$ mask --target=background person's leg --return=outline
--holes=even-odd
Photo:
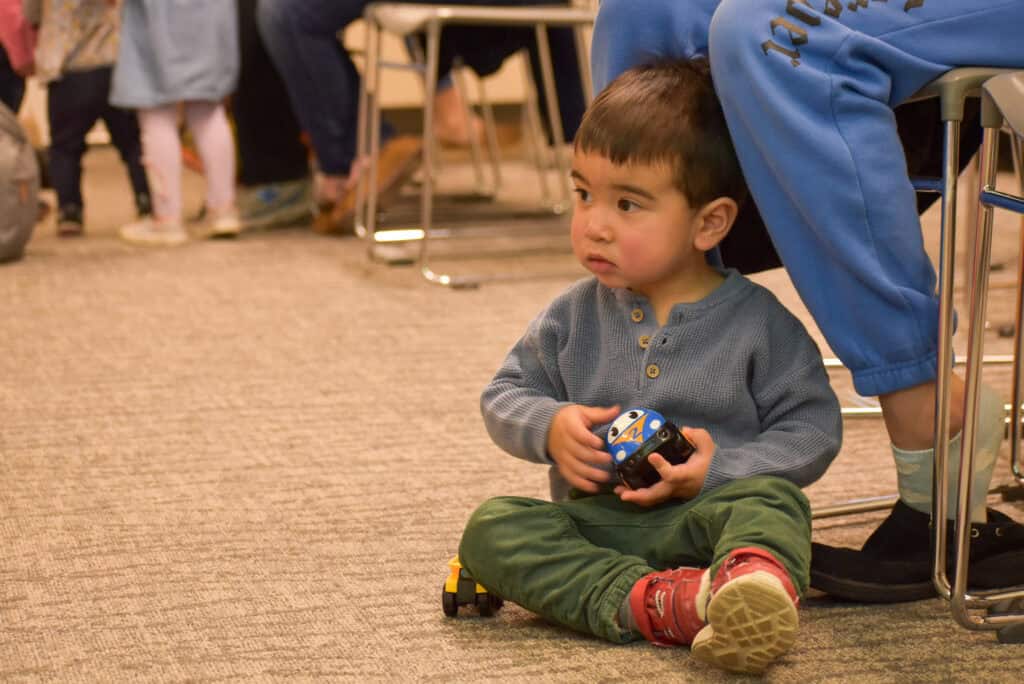
[[[356,147],[359,75],[352,60],[338,39],[337,32],[360,17],[367,2],[363,0],[260,0],[257,14],[260,32],[266,47],[286,86],[297,118],[312,139],[321,171],[328,176],[346,176],[350,171]]]
[[[591,60],[595,93],[603,89],[617,76],[628,68],[660,59],[683,59],[707,55],[708,33],[711,18],[721,0],[645,0],[640,12],[636,0],[602,0],[594,27]]]
[[[238,86],[232,97],[232,114],[235,121],[240,162],[239,181],[242,186],[251,186],[292,181],[309,178],[310,173],[308,153],[301,140],[301,129],[290,104],[288,90],[267,51],[258,29],[256,12],[258,0],[237,0],[239,15],[240,45],[240,69]]]
[[[180,223],[182,216],[182,206],[181,183],[182,165],[181,142],[178,131],[178,108],[175,103],[163,107],[140,109],[138,115],[143,151],[143,159],[153,197],[153,208],[155,220],[172,223]]]
[[[61,79],[48,83],[48,114],[51,142],[49,150],[50,177],[58,198],[58,235],[76,235],[82,232],[83,220],[83,203],[81,191],[81,161],[86,149],[85,136],[101,115],[106,105],[105,90],[102,97],[96,97],[94,72],[68,72]]]
[[[119,231],[120,238],[132,243],[149,246],[175,246],[187,242],[188,236],[182,223],[182,148],[178,130],[178,103],[172,103],[165,106],[141,109],[137,111],[143,150],[143,159],[153,200],[153,215],[124,225]]]
[[[131,110],[122,109],[109,104],[106,97],[109,92],[112,68],[106,67],[95,70],[96,85],[95,92],[97,97],[102,98],[103,108],[101,116],[110,135],[112,143],[118,151],[128,174],[138,214],[144,216],[152,212],[152,203],[148,181],[142,159],[141,134],[136,113]]]
[[[198,151],[202,160],[206,182],[206,205],[213,213],[222,213],[233,209],[235,197],[235,153],[234,142],[223,105],[218,102],[188,102],[185,106],[185,115]]]

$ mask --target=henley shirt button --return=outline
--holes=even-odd
[[[655,364],[649,364],[646,368],[646,374],[648,378],[655,379],[660,375],[660,371],[659,367]]]
[[[648,335],[643,335],[639,337],[639,346],[643,349],[647,349],[649,346],[652,338]]]
[[[643,321],[644,317],[644,311],[640,308],[634,308],[631,313],[631,317],[632,321],[638,323]]]

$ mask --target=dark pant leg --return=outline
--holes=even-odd
[[[322,171],[329,175],[345,175],[349,173],[356,149],[358,104],[360,76],[347,52],[337,38],[337,32],[361,16],[368,0],[260,0],[257,13],[259,28],[265,46],[284,81],[296,116],[311,138]]]
[[[48,114],[51,138],[50,153],[50,174],[53,186],[57,193],[59,207],[82,206],[81,185],[81,160],[86,148],[85,136],[99,118],[106,106],[109,89],[109,73],[107,77],[108,89],[97,92],[95,88],[104,78],[92,71],[66,73],[61,79],[48,83]]]
[[[0,45],[0,101],[14,112],[18,113],[24,94],[25,86],[24,79],[15,72],[9,61],[6,51]]]
[[[148,210],[149,205],[148,198],[150,191],[142,157],[141,136],[136,111],[119,108],[109,104],[106,95],[109,91],[112,68],[106,67],[95,70],[93,74],[96,98],[102,96],[104,100],[101,116],[111,137],[111,141],[119,153],[126,167],[137,204],[140,196],[146,196],[145,206],[137,207],[141,210]]]
[[[232,113],[235,121],[240,164],[239,181],[242,186],[249,186],[298,180],[309,176],[310,171],[307,150],[301,139],[301,129],[292,110],[287,89],[267,51],[258,29],[256,16],[257,0],[238,0],[241,64],[238,85],[232,99]]]

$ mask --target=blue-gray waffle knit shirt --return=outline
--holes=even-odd
[[[699,302],[675,304],[665,325],[660,326],[647,299],[628,290],[602,286],[594,277],[582,280],[569,287],[532,321],[480,398],[484,422],[494,442],[510,454],[536,463],[554,464],[546,452],[547,435],[554,415],[565,405],[640,407],[656,410],[680,427],[705,428],[717,445],[702,491],[707,491],[732,480],[758,475],[777,475],[803,487],[819,479],[840,449],[842,424],[839,406],[823,365],[820,352],[802,324],[766,289],[734,271],[725,271],[725,282]],[[552,464],[551,489],[553,499],[565,498],[569,486]],[[608,424],[596,431],[604,439]]]

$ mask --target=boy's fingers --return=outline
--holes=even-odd
[[[698,451],[706,451],[714,448],[714,443],[710,434],[707,430],[696,428],[685,427],[680,430],[685,437],[691,441]]]
[[[606,407],[582,406],[583,414],[592,424],[603,424],[611,421],[619,415],[620,411],[619,407],[617,406]]]
[[[670,496],[671,490],[665,482],[661,481],[649,487],[635,490],[625,489],[619,495],[622,500],[644,506],[651,506],[662,502]]]
[[[578,476],[572,475],[566,475],[566,480],[571,486],[584,492],[595,493],[598,491],[598,485],[594,482]]]
[[[572,428],[571,435],[577,442],[584,444],[596,450],[603,448],[603,440],[583,425],[579,425]]]
[[[648,456],[648,463],[653,466],[662,478],[662,479],[666,479],[672,471],[673,466],[662,456],[659,453],[655,452]]]

